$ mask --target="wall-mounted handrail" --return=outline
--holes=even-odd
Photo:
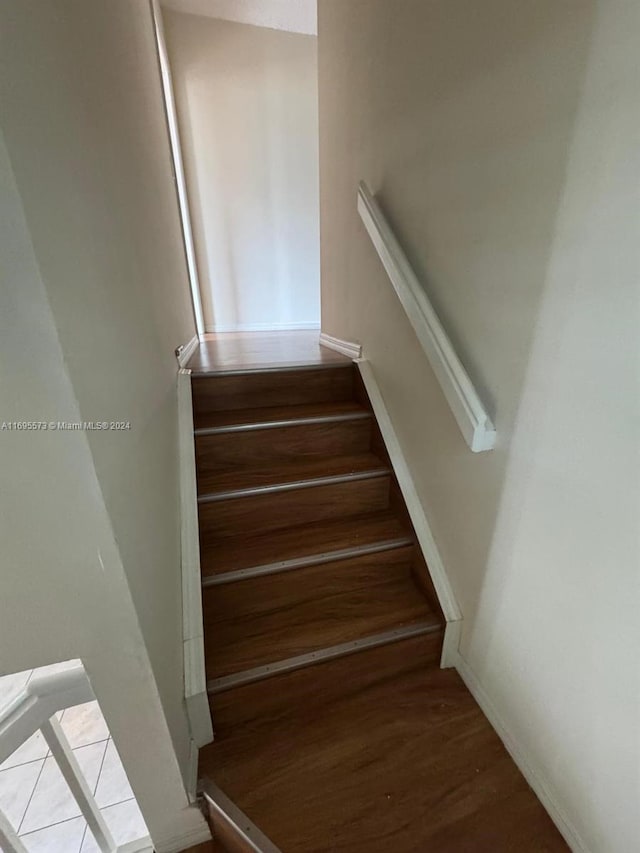
[[[475,452],[489,450],[494,447],[496,438],[495,428],[479,396],[449,339],[426,294],[374,196],[366,183],[360,182],[358,193],[358,211],[402,305],[435,374],[461,431],[471,450]]]
[[[52,674],[34,674],[27,685],[15,699],[0,711],[0,764],[37,731],[41,731],[58,766],[102,853],[130,853],[134,850],[151,850],[151,839],[145,838],[119,847],[115,842],[57,718],[57,713],[67,708],[93,701],[95,697],[85,670],[80,663],[63,671]],[[0,847],[8,853],[27,853],[24,845],[4,814],[0,810]]]

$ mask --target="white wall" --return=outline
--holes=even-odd
[[[176,819],[176,797],[184,805],[184,791],[171,773],[188,774],[190,739],[184,705],[178,500],[176,377],[175,347],[193,337],[194,328],[165,121],[150,7],[135,0],[110,0],[109,4],[76,0],[7,0],[0,5],[0,103],[6,143],[56,333],[65,371],[82,420],[130,421],[130,431],[88,433],[82,439],[107,514],[112,546],[127,578],[105,592],[98,583],[104,572],[87,561],[87,554],[99,555],[90,524],[77,546],[84,551],[61,576],[59,567],[84,527],[74,517],[76,502],[66,503],[68,489],[84,500],[87,476],[78,458],[70,456],[61,470],[55,455],[80,443],[80,436],[28,436],[18,445],[2,444],[14,465],[24,504],[7,534],[18,538],[11,548],[16,587],[2,596],[1,630],[19,643],[3,644],[3,671],[14,671],[64,657],[87,657],[98,642],[114,647],[112,669],[95,686],[108,718],[114,699],[102,684],[116,685],[132,716],[128,742],[143,741],[136,750],[156,750],[159,758],[136,769],[137,780],[147,771],[175,790],[157,824],[161,836]],[[26,312],[14,326],[11,312],[2,314],[13,344],[4,338],[3,375],[8,383],[34,379],[33,393],[7,386],[16,397],[16,413],[27,419],[45,419],[47,394],[40,405],[37,389],[49,389],[55,404],[58,386],[50,376],[53,360],[39,338],[48,323]],[[45,630],[24,628],[30,593],[35,590],[48,619],[33,618]],[[55,470],[43,484],[36,464],[41,440],[49,448]],[[130,654],[132,667],[147,667],[145,700],[126,666],[119,673],[120,659]],[[68,542],[65,551],[44,556],[50,529]],[[4,295],[18,300],[22,291],[9,272]],[[117,601],[130,594],[135,610],[119,617]],[[148,714],[151,744],[140,722]],[[59,623],[60,637],[50,636],[50,623]],[[68,602],[55,602],[58,585]],[[144,811],[145,798],[130,775]],[[60,506],[48,506],[59,489]],[[109,625],[118,637],[104,639]],[[42,506],[34,496],[44,490]]]
[[[311,35],[317,35],[317,0],[162,0],[162,5],[176,11],[258,26]]]
[[[208,331],[314,326],[319,324],[319,230],[317,88],[317,50],[315,37],[165,11],[164,26],[174,86],[206,327]]]
[[[95,467],[87,432],[19,431],[1,428],[3,423],[16,421],[77,422],[83,419],[69,375],[45,287],[42,282],[4,142],[0,134],[0,361],[3,370],[0,388],[0,467],[3,473],[0,494],[0,536],[2,543],[2,595],[0,599],[0,673],[4,674],[78,657],[82,659],[113,735],[151,833],[159,849],[167,849],[166,840],[203,831],[199,812],[189,808],[165,713]]]
[[[611,853],[635,850],[640,833],[639,537],[640,313],[640,182],[637,36],[640,26],[640,7],[624,0],[523,4],[494,0],[481,6],[452,2],[319,0],[319,45],[323,331],[362,344],[372,363],[464,614],[461,655],[551,798],[574,849]],[[494,452],[476,455],[469,452],[356,213],[355,199],[360,178],[373,186],[495,420],[500,444]]]

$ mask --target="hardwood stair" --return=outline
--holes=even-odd
[[[404,851],[565,850],[565,845],[457,675],[439,668],[444,628],[443,617],[385,448],[355,366],[346,360],[295,367],[221,371],[192,377],[207,675],[216,740],[200,754],[200,771],[214,833],[226,850],[294,853]],[[499,814],[503,830],[492,827]]]

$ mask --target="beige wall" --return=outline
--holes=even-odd
[[[186,774],[189,748],[188,726],[183,703],[182,644],[177,453],[176,374],[174,347],[191,339],[194,330],[149,5],[137,0],[5,0],[0,7],[1,54],[0,89],[2,119],[9,153],[65,363],[82,420],[131,421],[129,432],[88,432],[86,438],[124,568],[180,767]],[[39,325],[22,327],[22,337],[3,363],[3,371],[18,371],[26,350],[38,347]],[[37,564],[39,582],[46,589],[58,583],[49,565]],[[38,421],[43,414],[35,397],[22,412],[23,416]],[[37,473],[25,468],[25,480],[35,492],[39,489]],[[19,446],[23,456],[38,445],[38,435]],[[27,522],[37,531],[41,523],[35,507]],[[23,660],[24,666],[36,666],[44,660]],[[75,535],[73,519],[69,517],[69,536]],[[64,436],[51,443],[61,447]]]
[[[164,15],[165,34],[172,73],[206,326],[223,330],[258,327],[271,328],[319,324],[319,251],[317,50],[315,37],[167,11]]]
[[[520,4],[497,0],[482,4],[444,0],[319,0],[320,143],[323,331],[362,344],[377,376],[465,617],[461,652],[576,834],[593,853],[621,853],[637,846],[640,755],[638,511],[640,507],[638,290],[640,286],[638,141],[639,128],[637,43],[640,7],[622,0],[576,0]],[[358,180],[373,186],[498,427],[497,450],[476,456],[468,450],[355,210]]]
[[[81,657],[117,745],[149,830],[159,849],[168,849],[167,841],[205,830],[200,814],[189,806],[160,695],[99,481],[87,433],[46,430],[31,432],[1,428],[4,422],[79,422],[82,418],[31,241],[3,138],[0,132],[0,432],[0,540],[2,544],[2,592],[0,598],[0,675],[77,657]]]

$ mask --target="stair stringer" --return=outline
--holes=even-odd
[[[421,550],[426,561],[436,594],[446,622],[441,661],[441,668],[455,668],[458,660],[458,652],[463,616],[416,488],[389,413],[387,409],[370,362],[361,358],[355,361],[370,402],[394,472],[403,497]]]

